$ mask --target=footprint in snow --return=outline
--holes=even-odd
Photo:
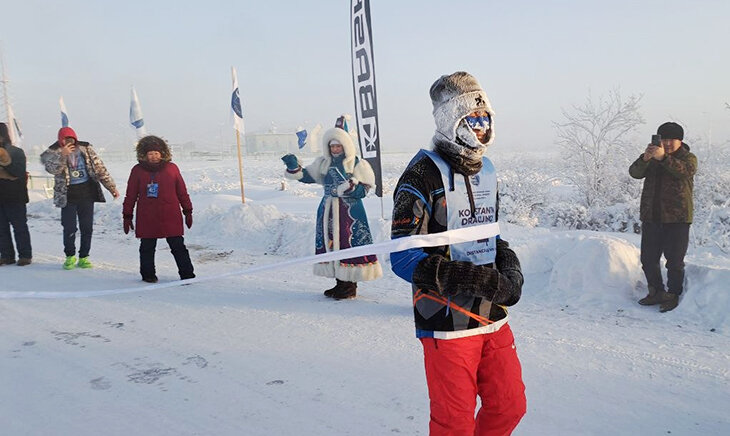
[[[90,382],[92,389],[97,390],[107,390],[111,388],[111,382],[104,377],[100,377],[95,379],[90,380]]]

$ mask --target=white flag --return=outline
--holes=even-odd
[[[243,127],[242,110],[237,75],[235,67],[231,67],[232,73],[233,89],[231,99],[231,106],[233,113],[234,119],[234,123],[233,128],[242,133],[243,131]]]
[[[69,125],[69,121],[66,108],[63,97],[61,96],[59,100],[60,109],[61,115],[61,121],[62,127],[68,127]]]
[[[137,137],[141,138],[146,135],[146,130],[142,112],[138,97],[136,91],[133,86],[131,89],[131,99],[129,116],[131,125],[136,129]]]
[[[13,109],[10,103],[6,103],[7,117],[7,123],[8,133],[12,144],[18,145],[17,144],[22,137],[22,133],[20,130],[17,120],[14,115]]]

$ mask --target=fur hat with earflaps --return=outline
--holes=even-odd
[[[488,98],[477,79],[468,73],[460,71],[449,75],[443,75],[433,83],[430,89],[430,95],[433,107],[433,114],[436,125],[436,140],[440,137],[450,142],[460,142],[457,130],[462,119],[469,114],[476,111],[486,111],[493,120],[494,113]],[[490,127],[489,139],[483,146],[491,145],[494,138],[494,128],[493,123]],[[471,141],[466,141],[466,138],[461,138],[465,145],[472,146]]]
[[[482,158],[487,146],[494,141],[494,129],[493,122],[494,112],[484,90],[473,76],[465,72],[457,72],[452,74],[442,76],[434,82],[430,89],[430,95],[433,107],[433,113],[436,126],[436,131],[433,138],[434,149],[440,152],[450,163],[457,172],[467,175],[474,175],[480,171],[483,163]],[[486,141],[482,143],[465,119],[468,114],[479,111],[486,111],[489,116]]]
[[[149,151],[157,151],[161,153],[162,157],[162,161],[167,162],[171,161],[172,155],[166,141],[159,137],[152,135],[143,137],[139,140],[136,146],[136,152],[138,161],[142,162],[147,160],[146,156]]]

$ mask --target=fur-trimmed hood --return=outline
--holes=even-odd
[[[150,135],[144,137],[139,140],[136,146],[136,153],[138,161],[142,162],[147,160],[146,155],[148,151],[158,151],[161,153],[163,162],[170,162],[172,159],[172,154],[166,141],[159,137]]]
[[[342,145],[345,156],[343,162],[343,167],[347,173],[352,173],[357,155],[357,151],[351,135],[343,129],[335,127],[327,130],[323,135],[322,140],[322,150],[325,166],[324,164],[321,168],[320,174],[326,174],[331,163],[332,159],[329,144],[331,140],[336,140]]]

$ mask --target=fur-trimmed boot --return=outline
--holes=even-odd
[[[327,298],[332,298],[337,289],[341,286],[341,281],[338,279],[336,279],[336,285],[333,287],[324,291],[324,296],[329,297]]]
[[[648,286],[648,295],[637,302],[641,305],[647,305],[645,306],[660,304],[666,301],[668,297],[667,292],[663,290],[658,290],[651,286]]]
[[[356,282],[351,282],[338,280],[339,287],[336,288],[331,297],[337,300],[356,298],[356,295],[357,286]]]

